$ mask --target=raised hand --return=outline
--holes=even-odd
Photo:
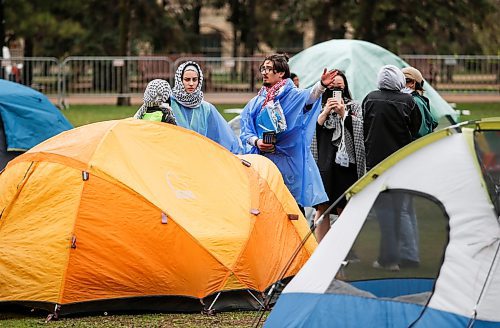
[[[323,86],[328,86],[333,82],[335,77],[337,74],[337,70],[333,69],[327,72],[327,69],[325,68],[321,76],[321,82]]]

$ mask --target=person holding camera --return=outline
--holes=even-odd
[[[318,155],[317,163],[319,168],[323,184],[330,201],[317,205],[315,220],[316,222],[331,204],[335,201],[354,183],[365,174],[365,154],[363,130],[363,116],[360,104],[352,99],[346,76],[343,72],[337,71],[335,78],[323,95],[322,100],[323,109],[318,118],[316,129],[316,136]],[[316,227],[315,234],[319,243],[330,228],[330,220],[324,220]],[[340,215],[346,204],[347,200],[344,196],[337,204],[333,213]]]
[[[310,147],[320,107],[320,97],[334,78],[337,72],[324,70],[319,81],[311,89],[302,89],[296,88],[291,79],[287,56],[282,54],[275,54],[265,58],[260,67],[263,80],[263,86],[257,95],[245,107],[241,115],[241,131],[240,138],[242,142],[249,145],[246,150],[247,153],[259,153],[273,161],[281,172],[285,183],[298,204],[303,214],[305,206],[312,206],[327,201],[327,196],[323,187],[317,166],[312,156]]]

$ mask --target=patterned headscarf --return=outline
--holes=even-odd
[[[142,105],[133,117],[140,120],[144,115],[149,107],[159,107],[166,110],[170,113],[166,116],[171,116],[170,121],[174,121],[169,123],[175,124],[175,119],[173,115],[172,111],[168,103],[169,99],[172,94],[172,90],[169,83],[162,79],[154,79],[148,83],[144,93],[143,101]]]
[[[186,107],[191,108],[195,108],[199,106],[203,100],[203,92],[201,91],[202,87],[203,79],[203,75],[202,71],[200,67],[196,62],[192,61],[187,61],[179,66],[175,74],[175,82],[173,90],[173,94],[176,100],[181,104]],[[188,70],[194,70],[193,67],[195,68],[198,74],[198,84],[195,90],[191,93],[186,92],[182,79],[185,71]]]

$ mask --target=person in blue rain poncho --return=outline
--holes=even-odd
[[[195,62],[191,61],[187,61],[179,66],[175,74],[175,81],[171,103],[171,107],[175,117],[177,125],[194,131],[207,137],[218,143],[233,153],[238,154],[242,152],[240,143],[238,139],[231,129],[227,122],[212,104],[204,101],[202,89],[203,79],[203,74],[199,65]]]
[[[246,149],[246,153],[262,154],[275,163],[280,171],[286,184],[303,212],[303,207],[316,205],[328,201],[318,169],[312,155],[310,147],[320,109],[320,97],[336,75],[336,71],[324,71],[319,82],[309,89],[300,89],[296,87],[290,78],[290,73],[287,55],[275,54],[265,58],[259,69],[263,78],[263,86],[256,97],[249,101],[241,115],[241,131],[240,138],[243,144],[249,145]]]

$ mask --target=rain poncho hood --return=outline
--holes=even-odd
[[[310,89],[296,89],[292,80],[288,79],[282,90],[273,100],[280,102],[287,124],[287,130],[277,134],[276,152],[262,154],[273,161],[279,169],[288,188],[300,206],[310,206],[322,203],[328,199],[324,190],[318,168],[312,156],[310,147],[316,126],[316,121],[319,114],[320,98],[313,104],[310,110],[306,110],[306,103],[310,95]],[[256,122],[267,94],[266,90],[263,90],[246,105],[241,115],[241,142],[247,145],[249,138],[257,137],[259,133]],[[247,153],[259,153],[259,150],[254,146],[245,148]]]
[[[377,85],[378,89],[383,90],[383,89],[388,90],[400,91],[405,88],[405,77],[402,71],[397,67],[393,65],[384,65],[379,71],[377,77]]]

